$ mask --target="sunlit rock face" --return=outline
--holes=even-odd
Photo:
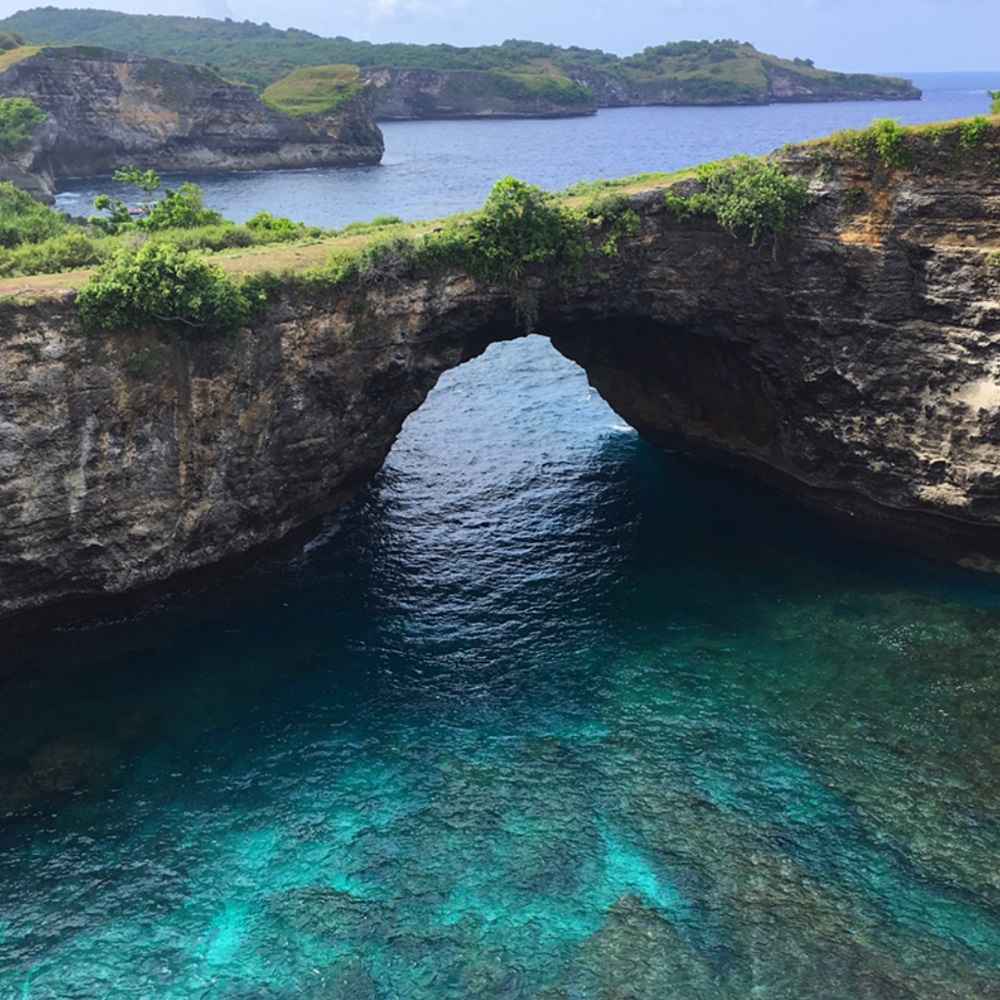
[[[705,216],[678,222],[657,190],[634,196],[642,234],[623,242],[618,256],[592,255],[568,288],[555,269],[526,274],[513,286],[481,283],[462,273],[410,274],[376,284],[320,293],[289,292],[233,346],[160,342],[150,333],[124,332],[95,345],[80,338],[71,296],[6,309],[0,333],[0,603],[5,616],[78,598],[123,594],[267,545],[345,500],[380,468],[407,415],[419,406],[442,372],[525,329],[525,316],[565,354],[579,363],[611,406],[653,443],[721,459],[773,482],[857,529],[983,568],[996,568],[1000,554],[1000,311],[997,262],[1000,176],[990,165],[1000,151],[988,144],[968,154],[946,139],[927,137],[912,168],[899,170],[834,156],[822,146],[786,153],[785,166],[809,179],[813,200],[793,231],[754,247]]]
[[[225,171],[372,164],[380,161],[385,144],[373,117],[373,92],[367,87],[335,113],[294,119],[266,107],[251,88],[226,83],[208,68],[102,49],[78,46],[45,48],[0,72],[0,91],[6,97],[28,97],[49,115],[29,147],[0,167],[3,176],[26,188],[33,184],[42,194],[53,194],[53,178],[107,174],[127,164],[164,171]]]

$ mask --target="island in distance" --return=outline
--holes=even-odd
[[[31,44],[56,43],[94,46],[211,66],[225,80],[250,84],[273,106],[300,114],[328,100],[331,87],[351,88],[367,83],[373,89],[375,120],[499,117],[554,117],[591,114],[600,108],[646,105],[696,105],[863,100],[917,100],[922,94],[910,81],[895,77],[841,73],[816,68],[810,59],[774,57],[736,40],[670,42],[624,58],[598,50],[510,39],[499,45],[464,48],[445,44],[370,43],[341,37],[325,38],[297,29],[280,30],[265,24],[165,15],[137,15],[101,10],[64,10],[46,7],[22,11],[0,21],[0,31],[15,33]]]

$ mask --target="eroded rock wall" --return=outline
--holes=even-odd
[[[226,83],[208,68],[112,51],[52,47],[13,64],[0,75],[0,90],[6,97],[28,97],[49,114],[30,147],[10,159],[6,169],[13,180],[18,171],[43,180],[110,173],[128,163],[147,170],[212,172],[322,166],[350,166],[380,162],[385,143],[373,117],[373,95],[368,88],[336,114],[292,119],[265,106],[251,88]]]
[[[553,118],[595,114],[597,106],[595,99],[584,94],[575,95],[560,102],[543,95],[521,93],[519,87],[508,93],[504,92],[504,74],[476,71],[380,67],[360,67],[361,74],[374,91],[375,116],[382,121],[429,119],[504,118]]]
[[[678,222],[657,190],[635,196],[643,230],[614,256],[593,255],[570,288],[552,270],[527,274],[514,289],[478,283],[463,274],[412,274],[396,282],[323,295],[289,295],[233,347],[161,343],[148,335],[122,334],[94,346],[81,339],[69,297],[22,308],[7,305],[0,319],[0,615],[75,598],[126,592],[267,544],[338,504],[380,467],[402,424],[444,371],[518,331],[517,314],[537,312],[536,329],[582,366],[609,404],[651,441],[730,462],[779,484],[825,512],[876,534],[985,568],[1000,567],[1000,177],[1000,146],[964,151],[953,141],[930,137],[910,170],[873,166],[817,146],[787,153],[786,165],[809,179],[814,200],[793,232],[755,247],[703,216]]]
[[[505,310],[465,278],[453,277],[345,299],[281,305],[236,346],[164,344],[151,337],[118,336],[96,346],[80,336],[71,298],[5,313],[0,340],[0,615],[73,598],[126,592],[194,568],[208,566],[271,541],[340,503],[379,469],[406,416],[418,407],[441,373],[485,348],[491,325]]]

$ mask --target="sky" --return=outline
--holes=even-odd
[[[60,7],[91,7],[137,13],[177,14],[265,22],[277,28],[295,27],[326,36],[340,35],[373,41],[445,42],[456,45],[496,44],[510,37],[600,49],[627,56],[650,45],[682,39],[729,38],[752,42],[760,50],[788,58],[811,58],[819,67],[850,72],[1000,70],[1000,4],[990,0],[626,0],[393,0],[342,0],[327,5],[312,0],[120,0],[92,0],[88,3],[53,3]],[[0,17],[43,3],[0,0]]]

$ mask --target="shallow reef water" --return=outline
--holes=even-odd
[[[643,444],[543,339],[499,345],[446,377],[408,422],[383,471],[297,556],[103,620],[44,635],[0,658],[0,1000],[502,1000],[1000,1000],[1000,581],[842,536],[770,488]],[[240,218],[262,208],[329,226],[388,213],[425,218],[478,205],[502,172],[555,189],[584,178],[673,169],[737,152],[755,153],[886,115],[919,122],[985,112],[991,74],[919,78],[923,103],[627,110],[567,121],[389,124],[384,168],[202,178],[211,205]],[[61,207],[82,215],[107,181],[67,184]]]
[[[538,336],[500,346],[447,376],[406,426],[385,470],[297,557],[90,627],[40,637],[21,665],[3,678],[0,742],[0,997],[42,1000],[109,998],[712,998],[932,1000],[1000,997],[1000,669],[1000,583],[838,534],[775,492],[732,473],[647,447],[606,408],[579,372]]]

